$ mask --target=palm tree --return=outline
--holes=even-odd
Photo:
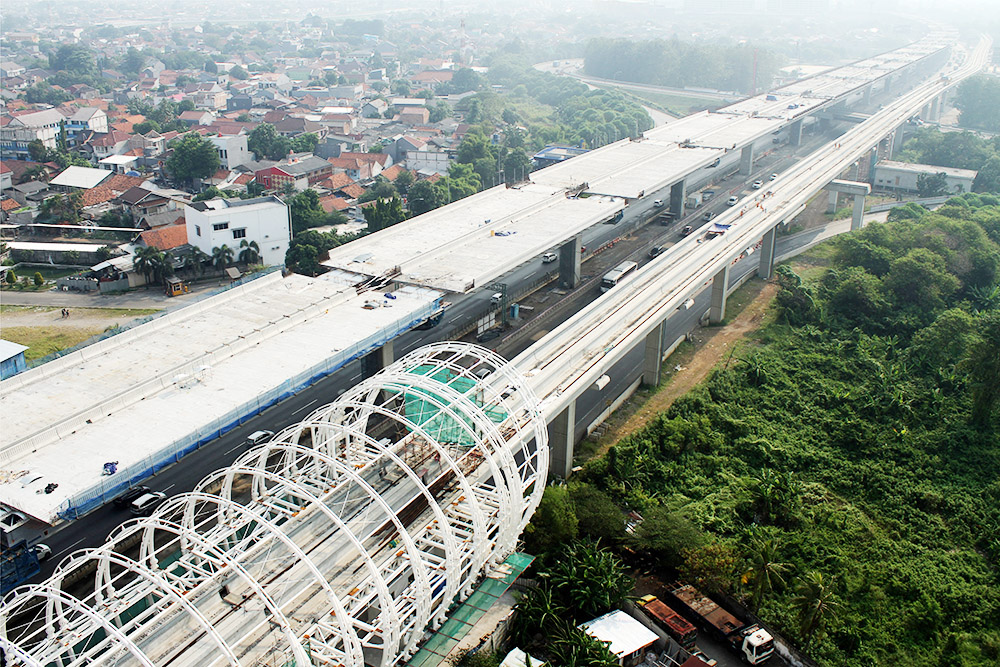
[[[799,614],[800,629],[802,636],[808,640],[821,628],[825,622],[833,613],[838,604],[833,598],[832,582],[825,581],[822,573],[813,571],[801,578],[796,587],[797,595],[791,599],[791,605]]]
[[[771,592],[777,587],[784,586],[785,582],[782,575],[791,566],[787,563],[779,561],[778,549],[773,539],[768,538],[757,542],[750,558],[751,568],[749,573],[753,586],[753,596],[754,604],[759,608],[763,595]]]
[[[233,250],[227,245],[223,244],[222,246],[213,247],[212,254],[213,263],[216,267],[221,269],[226,267],[232,262],[233,254]]]
[[[149,283],[153,274],[161,252],[157,248],[149,246],[139,246],[135,251],[133,258],[133,264],[136,270],[142,273],[147,283]]]
[[[585,614],[602,614],[615,606],[630,593],[633,582],[626,572],[620,559],[611,551],[589,542],[575,542],[564,548],[559,559],[548,572],[549,580],[554,590],[575,609]]]
[[[195,246],[189,253],[186,263],[186,265],[191,267],[198,276],[202,276],[204,269],[204,265],[206,262],[211,260],[211,257]]]
[[[240,246],[241,250],[238,257],[238,261],[247,265],[253,264],[258,262],[260,258],[260,251],[258,243],[255,241],[248,241],[245,239],[241,241]]]
[[[546,632],[553,624],[566,617],[569,612],[555,597],[551,588],[547,586],[540,586],[525,592],[518,602],[518,614],[514,617],[513,626],[515,636],[526,642],[532,641],[537,634]]]
[[[165,283],[165,279],[174,274],[173,262],[173,258],[171,254],[164,251],[157,253],[153,261],[152,271],[155,282],[160,284]]]

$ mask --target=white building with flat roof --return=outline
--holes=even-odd
[[[972,191],[972,186],[978,172],[973,170],[946,167],[924,164],[882,160],[875,165],[872,186],[875,190],[905,191],[918,192],[917,180],[921,175],[932,176],[944,172],[949,191],[948,194],[955,194]]]
[[[610,652],[617,658],[621,667],[632,667],[643,662],[646,652],[660,637],[622,610],[614,610],[602,616],[582,624],[578,628],[591,637],[605,644]]]
[[[230,170],[253,160],[253,156],[248,149],[248,139],[246,134],[226,135],[206,136],[216,149],[220,160],[220,166],[224,169]]]
[[[288,207],[278,197],[268,196],[245,200],[214,199],[184,206],[188,243],[211,255],[214,248],[225,245],[232,249],[234,259],[238,256],[241,243],[255,241],[258,245],[262,263],[268,265],[283,265],[291,238],[291,227]]]

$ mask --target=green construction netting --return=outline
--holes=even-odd
[[[470,597],[450,614],[448,619],[407,663],[407,667],[436,667],[442,663],[450,652],[471,630],[475,624],[504,593],[518,576],[530,565],[535,557],[522,553],[513,553],[503,563],[511,568],[505,575],[499,578],[487,577],[483,580]]]
[[[437,401],[447,406],[449,402],[445,397],[425,390],[404,392],[404,413],[407,418],[427,431],[430,436],[440,443],[470,447],[477,444],[477,431],[471,419],[459,415],[455,416],[442,413],[432,401]],[[472,403],[482,408],[493,423],[500,423],[507,418],[507,413],[494,407],[483,407],[482,396],[475,392],[476,382],[472,379],[458,375],[453,370],[433,365],[423,365],[412,368],[407,372],[431,377],[437,381],[468,397]]]

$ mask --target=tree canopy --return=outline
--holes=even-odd
[[[172,178],[182,181],[188,181],[195,178],[207,178],[219,170],[220,162],[217,151],[211,142],[194,133],[190,133],[185,135],[171,144],[172,152],[166,163],[166,167]]]
[[[955,105],[960,111],[960,123],[963,127],[967,127],[985,130],[992,132],[1000,132],[1000,82],[996,77],[981,74],[967,79],[958,86]]]
[[[1000,196],[963,194],[933,212],[913,206],[900,219],[843,236],[802,263],[809,276],[784,266],[778,269],[777,319],[763,327],[746,347],[647,426],[622,438],[603,456],[587,462],[576,480],[597,487],[622,507],[640,513],[644,519],[623,542],[652,566],[752,601],[759,616],[823,665],[899,664],[920,667],[993,664],[1000,649],[998,569],[1000,565],[1000,491],[995,470],[1000,469],[1000,235]]]
[[[265,159],[279,160],[285,157],[292,149],[292,140],[278,134],[276,128],[271,123],[262,123],[252,130],[248,137],[248,148],[256,155],[257,159]],[[317,144],[313,143],[313,150]]]
[[[590,75],[610,79],[679,87],[692,86],[712,88],[720,90],[750,92],[755,84],[758,90],[769,87],[780,66],[779,58],[771,51],[745,43],[725,45],[704,45],[672,39],[637,42],[618,38],[594,38],[587,43],[585,51],[585,72]]]

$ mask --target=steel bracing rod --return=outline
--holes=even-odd
[[[224,481],[221,493],[228,497],[231,493],[232,478],[237,474],[256,476],[275,482],[274,491],[288,491],[308,501],[299,511],[305,511],[309,505],[314,507],[350,541],[369,570],[369,580],[375,583],[382,612],[387,615],[388,637],[385,641],[391,646],[400,643],[399,629],[401,625],[401,618],[379,567],[364,546],[362,541],[337,514],[332,511],[323,501],[304,486],[266,470],[237,464],[207,477],[200,486],[205,486],[222,477]],[[389,507],[383,503],[382,508],[386,513],[386,520],[393,520],[411,558],[411,562],[419,563],[421,567],[413,572],[421,586],[428,588],[426,566],[422,556]],[[368,492],[374,502],[379,503],[381,497],[352,470],[344,469],[345,473],[356,477],[354,481]],[[327,457],[326,464],[344,467],[342,463]],[[332,594],[329,583],[324,576],[320,584]],[[276,451],[272,446],[266,446],[268,455]],[[300,448],[303,453],[309,450]]]
[[[67,607],[72,611],[90,620],[95,629],[99,629],[105,632],[107,637],[103,642],[111,649],[125,650],[140,664],[146,667],[156,667],[140,648],[108,618],[95,609],[52,585],[44,583],[33,586],[16,589],[4,603],[3,614],[9,618],[18,612],[18,606],[23,605],[32,598],[40,596],[45,598],[48,610],[58,604],[61,620],[65,620],[62,608]],[[0,637],[0,645],[6,650],[12,647],[11,653],[28,656],[24,664],[42,666],[61,659],[47,651],[40,655],[12,646],[5,637]],[[67,642],[80,640],[71,633],[62,632],[62,636],[55,636],[54,632],[47,647],[53,647],[52,641],[58,644],[60,650],[68,649],[73,654],[73,647],[67,647]],[[57,631],[50,613],[47,609],[47,631]],[[111,656],[118,660],[121,656]]]
[[[471,344],[451,342],[426,347],[402,359],[267,443],[242,454],[231,467],[206,476],[193,492],[172,497],[149,517],[122,524],[101,548],[73,553],[46,584],[18,588],[6,599],[0,640],[15,664],[151,664],[166,659],[173,665],[245,664],[269,655],[358,667],[367,659],[388,667],[414,651],[425,626],[442,623],[451,601],[468,595],[477,576],[513,549],[517,536],[541,499],[548,462],[546,429],[535,396],[520,375],[495,353]],[[96,561],[95,591],[80,601],[59,590],[72,571]],[[394,423],[395,442],[368,432]],[[135,559],[121,554],[138,539],[139,556]],[[407,415],[408,403],[419,402],[420,415]],[[433,478],[415,468],[429,463]],[[391,468],[391,483],[378,476]],[[308,433],[312,446],[299,444]],[[241,584],[230,594],[231,580]]]

